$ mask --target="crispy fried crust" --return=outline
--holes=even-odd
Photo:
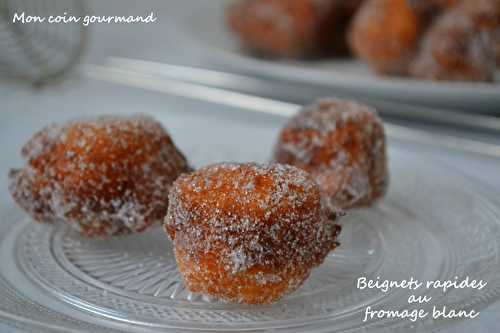
[[[22,153],[27,162],[26,167],[11,172],[10,192],[19,205],[38,222],[50,223],[60,221],[69,223],[87,237],[101,237],[142,231],[152,224],[162,219],[166,215],[168,191],[173,181],[183,172],[189,171],[186,160],[176,147],[162,126],[150,117],[140,115],[131,117],[101,117],[95,120],[71,122],[63,125],[52,125],[43,129],[32,137],[23,148]]]
[[[321,264],[328,253],[337,246],[336,238],[341,228],[334,223],[337,216],[327,216],[320,203],[319,188],[306,172],[294,167],[277,164],[266,165],[223,163],[202,168],[189,175],[181,176],[175,183],[170,193],[168,213],[163,226],[173,241],[178,265],[189,290],[228,301],[252,304],[272,303],[298,288],[308,276],[312,268]]]
[[[356,102],[329,98],[321,99],[306,107],[296,116],[289,120],[279,135],[274,154],[274,158],[276,162],[294,165],[311,173],[319,185],[323,198],[331,209],[370,205],[385,194],[388,184],[388,171],[384,130],[383,125],[374,109]]]

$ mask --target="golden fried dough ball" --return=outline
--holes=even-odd
[[[356,14],[351,25],[349,40],[352,50],[356,56],[370,65],[378,74],[406,74],[409,63],[420,40],[424,27],[422,15],[419,11],[410,6],[406,0],[366,0]]]
[[[253,304],[261,304],[274,302],[297,289],[309,275],[312,269],[321,264],[328,253],[338,245],[336,239],[341,228],[334,223],[338,215],[328,215],[321,205],[319,187],[307,173],[295,167],[277,164],[245,164],[223,163],[205,167],[176,180],[170,193],[168,213],[163,226],[173,241],[178,266],[187,287],[190,291],[212,296],[225,301]]]
[[[438,18],[426,34],[419,51],[411,67],[411,75],[421,79],[460,81],[491,81],[494,73],[494,59],[490,36],[480,31],[474,21],[459,8],[457,8],[446,12]]]
[[[138,115],[129,117],[100,117],[94,120],[76,121],[61,125],[51,125],[36,133],[23,148],[22,153],[28,164],[23,168],[11,171],[10,193],[17,203],[36,221],[49,223],[60,221],[70,224],[87,237],[102,237],[142,231],[152,224],[161,220],[166,215],[168,191],[173,181],[183,172],[189,171],[186,160],[162,126],[149,116]]]
[[[342,1],[333,0],[242,0],[237,2],[228,8],[227,15],[229,26],[239,37],[244,47],[258,55],[293,58],[317,56],[327,53],[341,52],[346,50],[345,31],[350,19],[361,0]]]
[[[356,102],[325,97],[307,106],[287,123],[280,133],[274,154],[274,161],[285,164],[293,165],[308,171],[315,179],[319,186],[326,205],[334,210],[336,207],[345,208],[369,205],[385,194],[388,184],[388,170],[386,152],[385,136],[382,122],[374,109]]]

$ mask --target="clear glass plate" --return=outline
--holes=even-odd
[[[434,306],[446,305],[451,308],[480,310],[499,295],[499,276],[500,211],[488,194],[479,190],[475,184],[449,168],[426,161],[399,150],[391,150],[392,183],[387,197],[374,208],[351,211],[343,223],[342,246],[330,255],[299,290],[276,304],[264,306],[246,306],[220,303],[215,300],[190,293],[184,287],[176,267],[170,242],[160,227],[155,228],[141,235],[133,235],[106,241],[84,239],[63,225],[55,227],[33,224],[25,218],[13,234],[12,258],[33,282],[45,288],[51,295],[80,309],[106,318],[146,327],[223,330],[250,330],[284,328],[288,331],[301,330],[333,331],[356,330],[369,326],[382,328],[395,327],[407,328],[438,324],[429,320],[414,322],[407,320],[374,320],[362,322],[366,306],[394,310],[414,307],[407,304],[409,292],[405,290],[396,290],[385,293],[377,290],[360,290],[356,288],[356,278],[361,277],[397,280],[413,278],[423,281],[461,278],[467,276],[488,281],[488,287],[481,291],[454,290],[444,294],[439,291],[419,290],[411,294],[432,296],[432,302],[418,306],[428,310]]]
[[[179,277],[168,238],[159,226],[145,233],[105,241],[84,239],[65,227],[33,224],[25,214],[11,203],[0,207],[0,318],[29,331],[44,332],[113,332],[117,328],[121,331],[164,331],[170,327],[188,331],[210,330],[215,331],[269,330],[288,332],[355,332],[367,330],[387,332],[389,328],[404,332],[435,328],[458,322],[454,320],[422,320],[415,322],[395,319],[362,321],[365,307],[394,310],[413,307],[407,303],[408,290],[394,290],[386,293],[376,290],[356,289],[356,278],[361,277],[397,280],[413,277],[420,280],[453,279],[466,277],[487,280],[488,286],[480,291],[463,289],[447,292],[420,290],[412,294],[432,296],[432,301],[417,307],[427,309],[433,306],[480,311],[500,297],[500,207],[498,194],[459,173],[452,167],[427,159],[423,152],[404,142],[389,137],[391,181],[388,196],[373,208],[351,211],[343,221],[342,245],[326,259],[324,264],[315,270],[302,288],[276,304],[265,306],[246,306],[222,303],[186,291]],[[222,106],[176,99],[165,100],[139,90],[118,88],[93,82],[85,90],[88,95],[102,97],[88,100],[87,109],[98,113],[105,105],[119,113],[131,113],[138,109],[146,111],[165,124],[178,144],[195,166],[222,161],[264,161],[268,158],[278,131],[285,119],[254,113],[247,113]],[[70,118],[77,114],[55,112],[54,106],[45,101],[36,105],[48,111],[42,115],[35,110],[28,114],[21,113],[27,136],[50,119]],[[56,101],[61,105],[72,100],[70,95]],[[115,92],[124,97],[118,109]]]

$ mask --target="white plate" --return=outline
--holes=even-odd
[[[355,60],[292,61],[280,60],[266,60],[253,57],[242,52],[238,41],[227,28],[224,10],[232,0],[188,1],[184,0],[172,1],[169,19],[175,20],[182,38],[194,47],[194,51],[215,63],[257,75],[310,84],[317,84],[332,88],[332,93],[337,92],[356,94],[374,98],[381,98],[410,103],[462,110],[469,112],[495,112],[500,113],[500,85],[497,72],[497,82],[491,83],[444,82],[421,81],[408,78],[385,78],[374,75],[367,66]]]

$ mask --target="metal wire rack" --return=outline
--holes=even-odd
[[[80,58],[86,44],[87,36],[87,29],[80,23],[48,23],[49,16],[68,16],[83,17],[86,12],[83,0],[0,0],[0,77],[24,80],[35,85],[41,85],[60,78],[70,71],[76,64]],[[44,22],[32,22],[33,17],[46,18]],[[18,19],[24,14],[25,21]],[[15,23],[14,17],[17,13],[17,18]]]

